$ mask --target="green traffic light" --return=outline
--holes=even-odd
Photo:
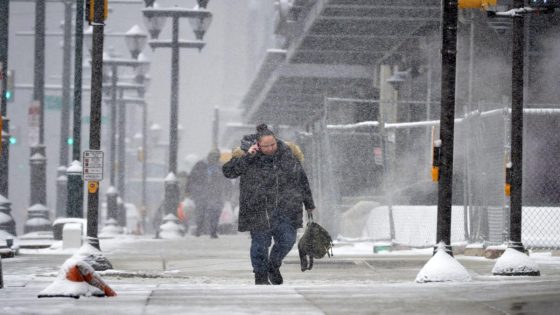
[[[9,143],[13,145],[17,143],[17,138],[13,136],[10,136],[9,139]]]
[[[72,137],[69,137],[67,140],[67,144],[69,145],[73,145],[74,143],[74,141]]]
[[[12,95],[11,91],[6,91],[5,94],[6,99],[9,100],[11,99]]]

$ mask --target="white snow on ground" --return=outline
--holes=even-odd
[[[436,243],[437,213],[437,206],[411,206],[395,205],[393,208],[393,214],[395,230],[395,243],[418,247],[428,246],[432,246]],[[368,217],[362,232],[362,237],[367,239],[380,240],[386,240],[390,239],[389,219],[387,206],[380,206],[372,209]],[[452,206],[452,212],[451,243],[464,241],[463,206]]]
[[[538,265],[527,255],[516,250],[512,248],[507,248],[500,258],[497,261],[492,271],[493,274],[516,274],[538,272],[539,270]]]
[[[465,268],[454,258],[445,252],[444,244],[440,243],[436,253],[425,265],[418,274],[415,281],[419,283],[432,282],[459,282],[470,281],[471,277]]]

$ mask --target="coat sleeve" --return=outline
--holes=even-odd
[[[315,207],[308,179],[304,170],[302,166],[300,164],[300,187],[302,191],[303,201],[306,210],[313,209],[315,209]]]
[[[223,173],[226,178],[233,179],[245,174],[246,171],[253,158],[253,157],[248,154],[238,157],[234,157],[229,161],[223,165],[222,169]]]

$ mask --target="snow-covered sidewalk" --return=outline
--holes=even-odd
[[[73,253],[60,249],[24,250],[15,258],[2,260],[5,288],[0,290],[0,314],[7,314],[163,314],[305,314],[426,313],[493,314],[497,312],[512,312],[512,308],[522,302],[524,312],[553,313],[560,307],[557,297],[560,293],[560,257],[554,257],[547,253],[531,255],[541,269],[542,277],[503,277],[491,276],[495,261],[480,257],[456,257],[472,277],[471,282],[418,284],[414,282],[418,273],[431,257],[432,249],[413,250],[379,254],[373,254],[373,243],[337,243],[334,249],[334,257],[317,260],[313,270],[301,273],[296,249],[290,253],[281,269],[286,284],[281,286],[254,286],[248,253],[250,242],[248,234],[222,235],[215,241],[206,236],[198,238],[191,236],[176,240],[159,240],[143,237],[124,236],[114,239],[100,240],[103,253],[113,264],[113,270],[99,272],[100,276],[117,292],[118,296],[109,298],[84,297],[77,300],[65,298],[38,299],[37,294],[55,280],[60,267]]]

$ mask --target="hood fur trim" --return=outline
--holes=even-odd
[[[284,142],[288,148],[289,148],[292,153],[300,162],[304,162],[304,155],[300,147],[296,144],[292,142]],[[232,158],[238,158],[243,156],[247,154],[245,151],[243,151],[239,146],[232,151]]]

